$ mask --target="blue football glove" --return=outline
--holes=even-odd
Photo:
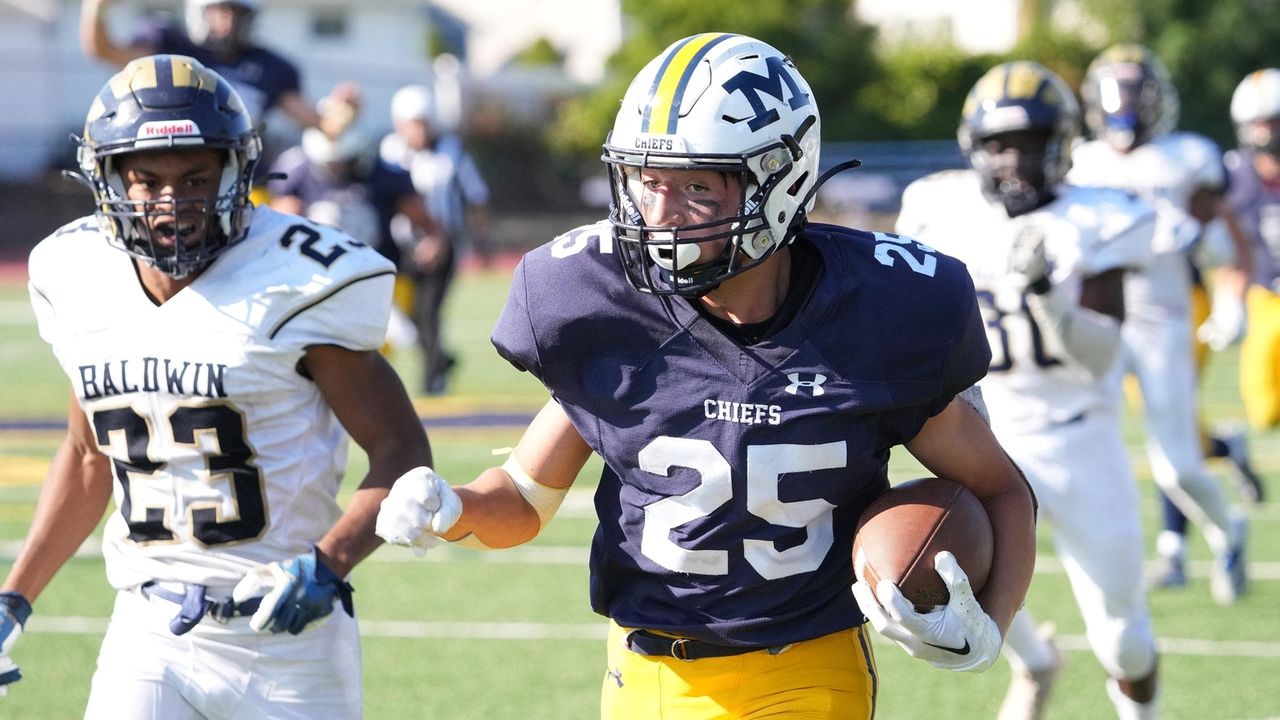
[[[273,633],[288,632],[297,636],[307,625],[332,613],[335,599],[339,599],[348,615],[353,615],[351,596],[352,588],[319,560],[314,549],[287,560],[262,565],[250,571],[232,590],[232,599],[238,603],[261,596],[261,603],[250,619],[250,627],[257,632],[268,630]]]
[[[10,658],[9,654],[13,645],[21,634],[24,626],[32,611],[31,604],[20,592],[0,592],[0,696],[7,694],[7,685],[22,678],[19,668]]]

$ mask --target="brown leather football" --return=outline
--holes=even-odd
[[[951,551],[966,574],[975,594],[984,587],[990,571],[993,549],[993,534],[988,515],[980,501],[966,488],[957,482],[936,478],[920,478],[892,486],[869,505],[860,518],[853,548],[855,563],[859,549],[864,550],[867,562],[863,574],[873,589],[881,578],[893,581],[918,611],[925,612],[947,604],[950,595],[934,566],[934,555],[943,550]]]

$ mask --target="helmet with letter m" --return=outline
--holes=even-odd
[[[1180,101],[1165,63],[1149,49],[1140,45],[1126,43],[1113,46],[1103,51],[1090,63],[1081,86],[1081,97],[1085,107],[1085,122],[1093,136],[1103,140],[1120,152],[1127,152],[1174,129],[1179,119]]]
[[[1002,202],[1011,217],[1022,214],[1042,205],[1054,196],[1056,186],[1063,180],[1071,166],[1071,148],[1079,133],[1079,109],[1073,93],[1061,78],[1043,65],[1030,61],[1013,61],[994,66],[977,81],[966,97],[957,134],[960,147],[979,177],[983,194],[991,200]],[[1008,139],[1014,136],[1024,136],[1027,142],[1025,146],[1010,149]]]
[[[183,278],[207,266],[216,256],[244,238],[253,208],[249,200],[253,171],[262,150],[259,136],[241,98],[227,81],[189,56],[157,55],[135,59],[109,80],[94,99],[88,112],[78,152],[78,166],[94,192],[98,222],[111,244],[175,278]],[[219,151],[225,156],[216,193],[204,198],[130,200],[118,167],[121,157],[132,153],[184,151],[194,149]],[[152,235],[153,218],[170,214],[176,223],[193,229],[188,233],[179,233],[181,240],[168,246],[156,242]]]
[[[704,33],[676,41],[646,65],[629,85],[602,154],[609,174],[612,196],[610,215],[614,243],[629,281],[639,291],[660,295],[700,296],[760,263],[799,234],[811,207],[818,178],[820,121],[817,103],[807,83],[789,58],[762,41],[733,33]],[[742,190],[737,207],[724,220],[676,226],[647,225],[640,211],[644,169],[685,169],[717,171],[738,176]],[[722,241],[723,249],[712,261],[698,262],[701,244]]]

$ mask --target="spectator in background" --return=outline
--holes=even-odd
[[[401,273],[407,272],[415,276],[436,271],[449,260],[448,244],[434,218],[428,213],[422,196],[417,193],[407,172],[380,160],[371,138],[358,127],[350,127],[333,139],[315,127],[304,131],[301,144],[285,151],[272,166],[268,188],[272,196],[271,207],[282,212],[303,215],[314,221],[340,228],[359,240],[369,245],[396,264]],[[394,347],[413,345],[413,324],[401,313],[393,311],[389,324],[387,341]],[[412,243],[402,249],[390,233],[391,220],[396,214],[406,218]]]
[[[488,261],[489,189],[458,135],[440,132],[432,90],[419,84],[402,87],[393,97],[390,111],[395,130],[382,139],[380,153],[382,160],[409,171],[416,191],[424,197],[428,211],[441,225],[448,243],[446,256],[430,270],[414,267],[408,274],[412,289],[396,293],[405,302],[402,307],[413,319],[423,356],[423,389],[428,395],[444,392],[448,374],[457,361],[443,346],[441,335],[441,310],[460,257],[470,248],[484,262]],[[411,236],[408,219],[400,217],[391,225],[396,240],[402,243]]]
[[[302,94],[299,70],[291,61],[251,40],[252,24],[262,0],[185,0],[185,28],[161,18],[150,21],[140,27],[129,42],[121,45],[110,37],[104,15],[113,0],[83,0],[80,27],[80,40],[84,54],[119,68],[136,58],[159,53],[184,55],[194,58],[223,77],[237,90],[255,124],[262,124],[266,111],[278,108],[303,128],[319,128],[333,138],[354,119],[354,86],[343,83],[334,88],[333,97],[352,101],[330,104],[331,112],[322,115]],[[255,203],[259,204],[266,198],[255,196]],[[273,156],[268,146],[265,157]]]

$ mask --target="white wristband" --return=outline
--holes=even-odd
[[[553,518],[568,492],[569,488],[552,488],[536,481],[525,470],[511,454],[501,467],[512,479],[520,494],[538,515],[541,529]]]

